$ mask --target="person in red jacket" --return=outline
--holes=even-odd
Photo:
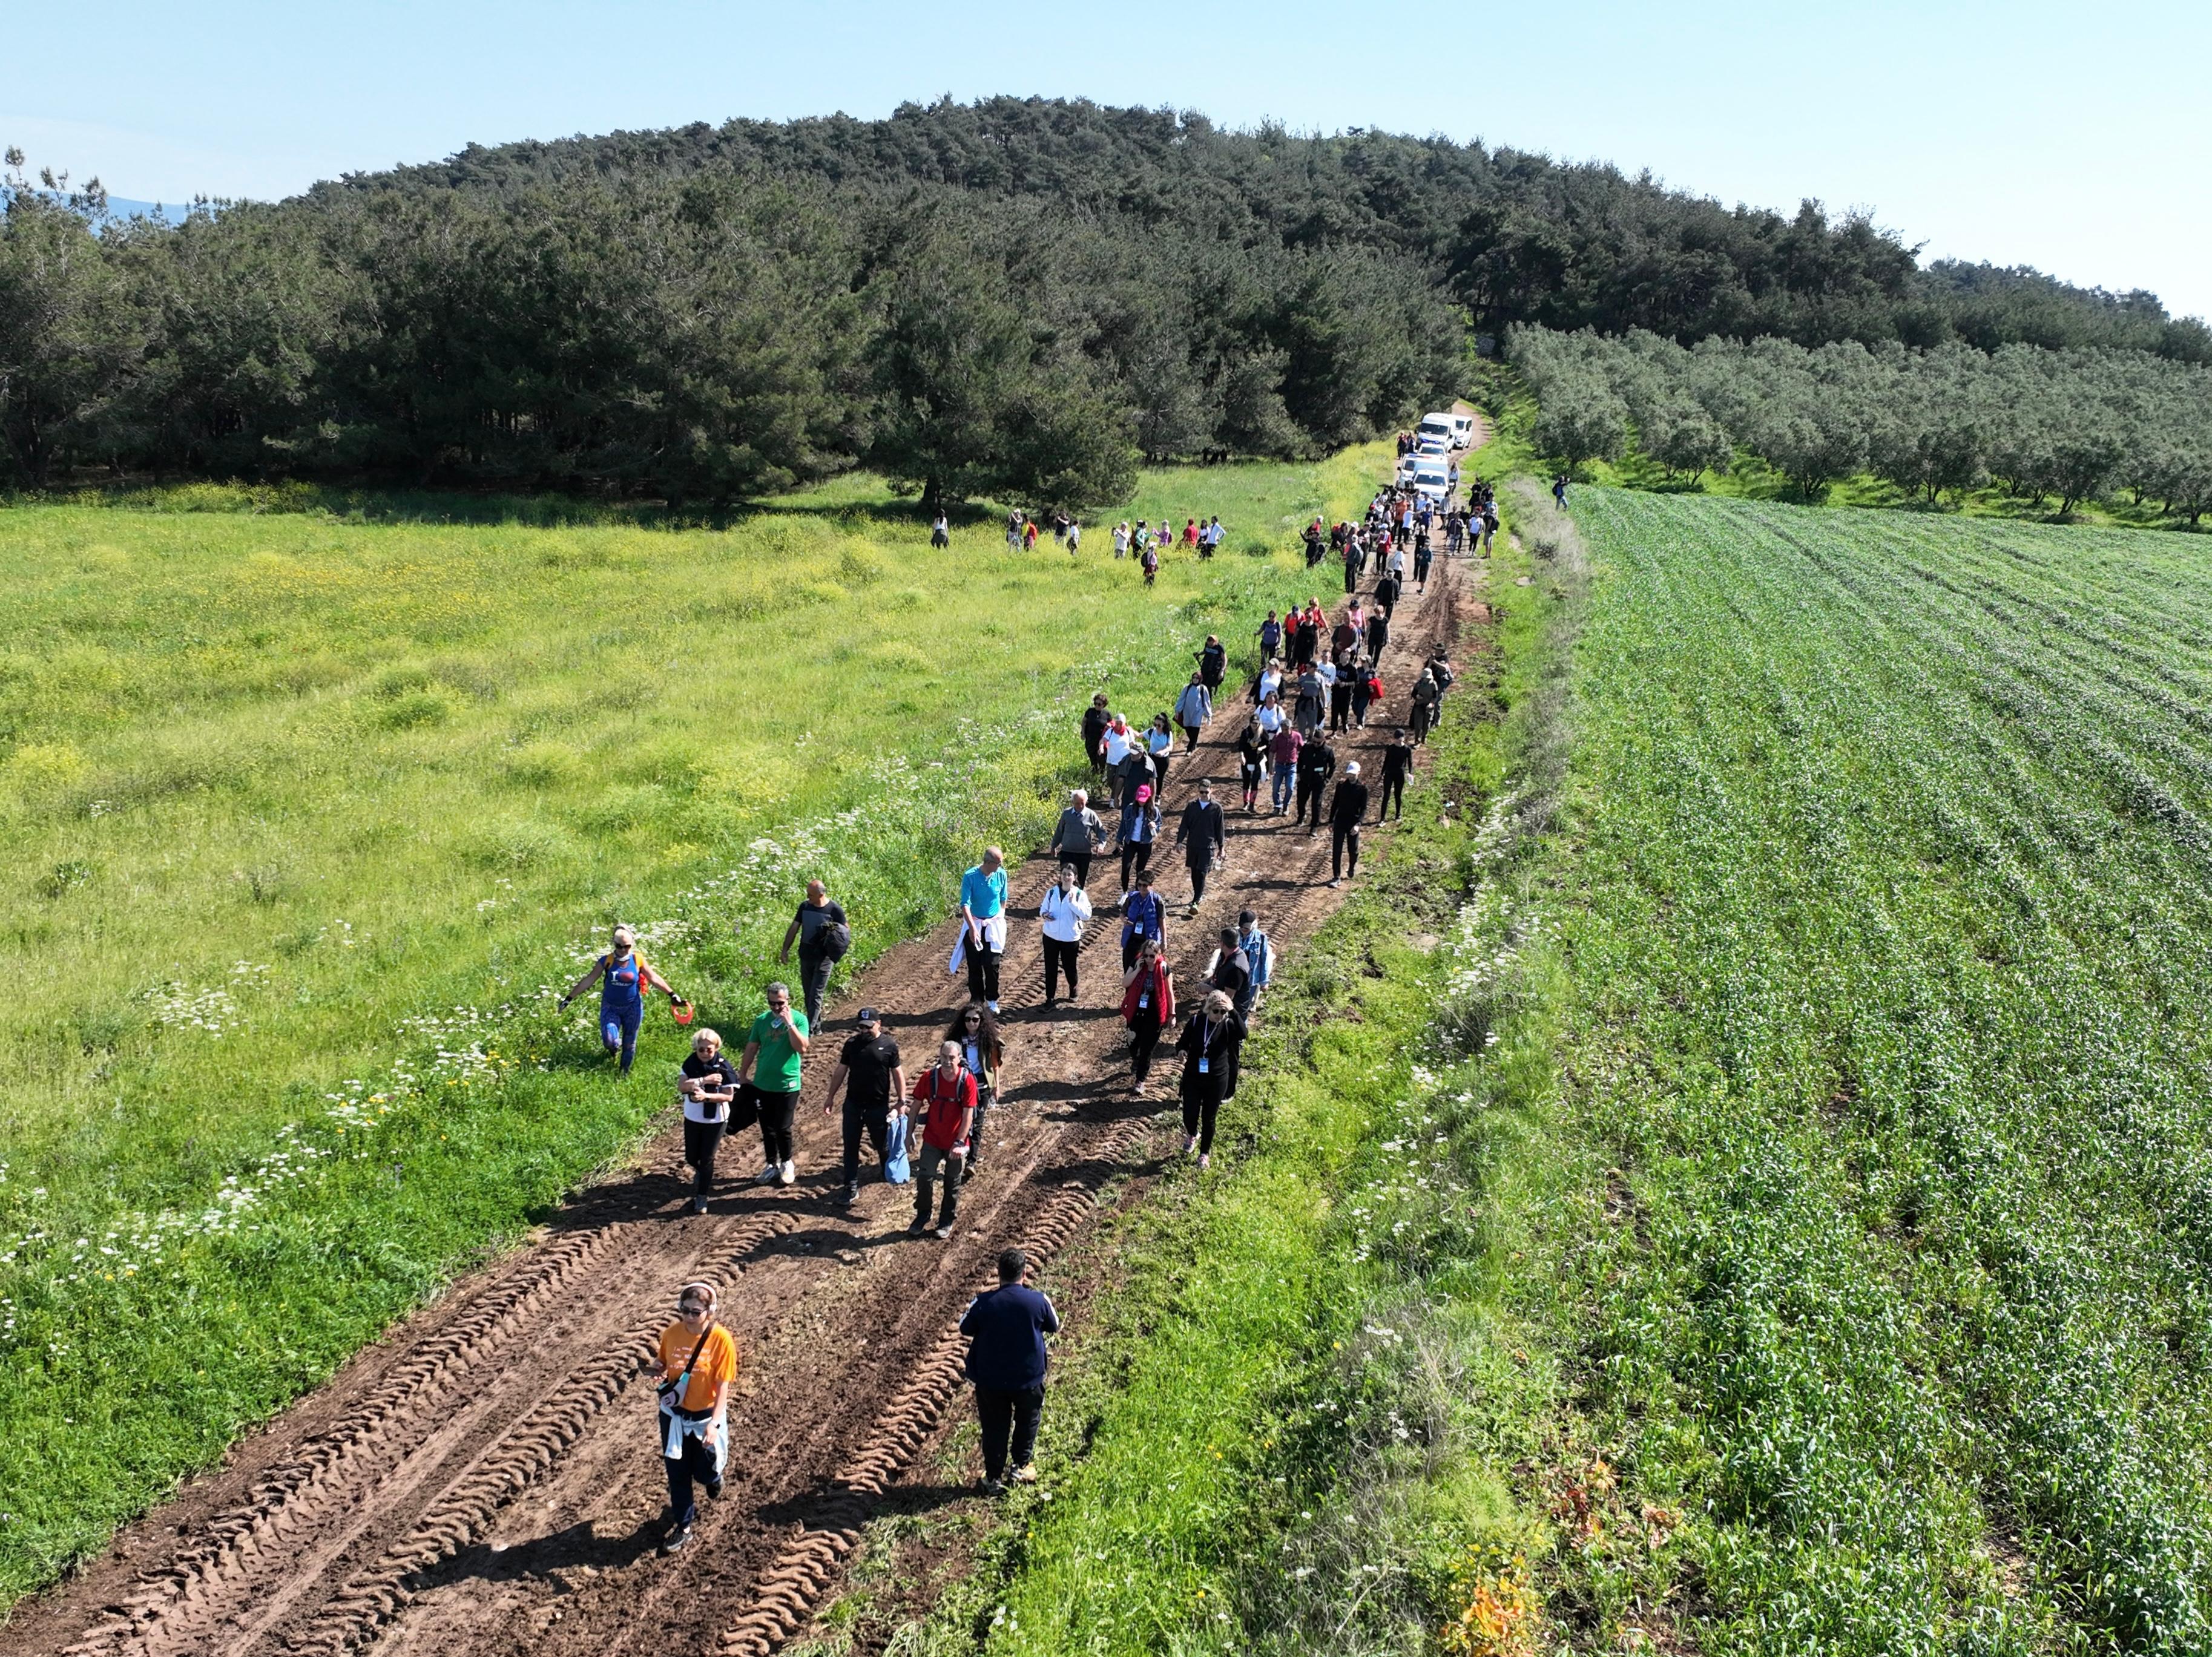
[[[1146,1090],[1152,1053],[1164,1025],[1174,1021],[1175,1010],[1172,967],[1165,961],[1157,938],[1144,938],[1136,960],[1125,976],[1125,993],[1121,1013],[1133,1033],[1132,1059],[1134,1092],[1140,1096]]]
[[[915,1212],[908,1235],[917,1237],[930,1229],[933,1186],[941,1168],[944,1174],[943,1197],[933,1235],[941,1240],[950,1238],[957,1214],[957,1200],[978,1095],[975,1076],[966,1066],[960,1042],[948,1040],[941,1042],[939,1059],[916,1078],[912,1095],[921,1108],[914,1126],[919,1132],[921,1150],[914,1162]]]

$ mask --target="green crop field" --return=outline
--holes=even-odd
[[[1610,1221],[1560,1247],[1588,1380],[1633,1482],[1692,1516],[1695,1600],[1711,1649],[1936,1652],[2103,1647],[2181,1654],[2212,1645],[2212,565],[2193,543],[2145,533],[2045,529],[1581,490],[1573,505],[1596,564],[1595,597],[1577,654],[1572,901],[1565,920],[1577,1006],[1566,1059],[1584,1141],[1616,1168]]]
[[[550,1002],[621,917],[711,1024],[750,1007],[805,878],[824,875],[856,917],[854,966],[943,913],[963,865],[991,837],[1018,846],[1048,822],[1053,785],[1080,768],[1076,712],[1101,683],[1136,701],[1181,683],[1197,642],[1304,590],[1294,529],[1315,511],[1349,511],[1389,462],[1378,446],[1320,464],[1148,473],[1130,516],[1218,512],[1233,531],[1226,555],[1206,566],[1174,556],[1149,593],[1095,531],[1079,562],[1052,545],[1014,555],[987,520],[939,554],[872,480],[852,478],[715,531],[350,521],[326,512],[253,513],[253,493],[203,489],[142,496],[142,509],[44,506],[1,512],[0,810],[10,846],[0,960],[15,986],[0,1029],[0,1604],[38,1584],[442,1282],[629,1144],[667,1096],[643,1077],[623,1085],[599,1055],[586,1005],[558,1017]],[[645,1050],[672,1059],[678,1034],[652,1012]]]

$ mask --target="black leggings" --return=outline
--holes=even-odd
[[[1048,937],[1042,939],[1046,994],[1048,998],[1055,996],[1059,974],[1065,971],[1068,997],[1073,1000],[1078,993],[1078,962],[1079,946],[1079,942],[1056,940]]]
[[[1060,861],[1075,869],[1077,888],[1081,889],[1086,885],[1093,853],[1088,851],[1077,852],[1062,852],[1060,855]]]
[[[762,1091],[757,1094],[760,1114],[760,1125],[765,1161],[774,1166],[793,1159],[793,1125],[798,1094]]]
[[[1382,780],[1381,806],[1378,810],[1378,821],[1390,810],[1394,798],[1396,803],[1399,814],[1401,817],[1405,778],[1403,773],[1395,774],[1385,772]]]
[[[1182,1096],[1182,1120],[1185,1134],[1196,1137],[1198,1150],[1202,1154],[1209,1152],[1213,1140],[1219,1099],[1210,1092],[1195,1095],[1185,1089]]]
[[[1141,871],[1148,866],[1154,842],[1149,841],[1125,842],[1121,850],[1121,884],[1125,890],[1130,887],[1133,871]]]
[[[1162,1022],[1156,1010],[1139,1010],[1130,1023],[1134,1041],[1132,1056],[1133,1070],[1135,1079],[1141,1083],[1148,1076],[1153,1052],[1162,1032]]]
[[[684,1120],[684,1160],[695,1171],[695,1196],[702,1199],[711,1194],[715,1155],[726,1130],[725,1121],[702,1122],[694,1120],[687,1116]]]

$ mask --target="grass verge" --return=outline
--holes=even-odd
[[[1529,1424],[1550,1417],[1557,1369],[1532,1357],[1500,1290],[1516,1270],[1516,1236],[1499,1215],[1533,1213],[1554,1176],[1544,1125],[1553,1094],[1550,968],[1529,849],[1550,820],[1542,772],[1559,761],[1560,665],[1576,575],[1558,557],[1526,555],[1501,547],[1492,580],[1504,598],[1436,740],[1435,766],[1383,860],[1273,989],[1238,1097],[1225,1113],[1214,1171],[1177,1168],[1112,1241],[1116,1281],[1048,1394],[1042,1487],[1016,1496],[965,1577],[886,1648],[902,1654],[1401,1649],[1421,1642],[1510,1575],[1529,1525],[1515,1465],[1543,1451]]]

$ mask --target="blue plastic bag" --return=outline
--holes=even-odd
[[[908,1122],[905,1114],[894,1111],[888,1117],[885,1145],[884,1176],[887,1182],[902,1186],[910,1181],[911,1174],[907,1146]]]

